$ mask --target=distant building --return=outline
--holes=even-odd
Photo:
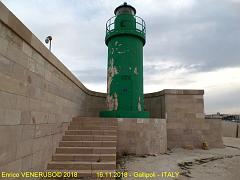
[[[213,114],[205,115],[205,118],[210,119],[220,119],[228,121],[239,122],[240,124],[240,114],[222,114],[218,112],[219,113]]]

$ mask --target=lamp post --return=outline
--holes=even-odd
[[[52,36],[47,36],[45,40],[45,43],[48,44],[49,42],[49,49],[51,52],[51,46]]]

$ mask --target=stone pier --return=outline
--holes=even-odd
[[[100,111],[106,109],[106,94],[88,90],[45,46],[21,21],[0,2],[0,143],[0,171],[44,171],[47,167],[47,163],[51,161],[53,155],[73,117],[97,117]],[[155,93],[145,94],[145,111],[150,111],[150,119],[146,121],[142,121],[141,119],[129,120],[122,119],[118,121],[119,129],[118,150],[122,153],[148,154],[165,152],[166,148],[182,147],[186,145],[191,145],[198,149],[206,140],[210,147],[222,147],[220,121],[204,120],[204,109],[203,90],[164,90]]]

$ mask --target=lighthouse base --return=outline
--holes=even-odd
[[[109,117],[118,118],[149,118],[150,115],[149,112],[145,111],[101,111],[100,113],[100,117],[107,117],[111,118]]]

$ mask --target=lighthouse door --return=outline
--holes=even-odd
[[[121,79],[122,83],[121,82],[122,86],[122,92],[121,101],[122,101],[124,105],[123,107],[119,107],[123,110],[127,111],[131,111],[133,109],[132,104],[132,80],[130,75],[122,75]]]

